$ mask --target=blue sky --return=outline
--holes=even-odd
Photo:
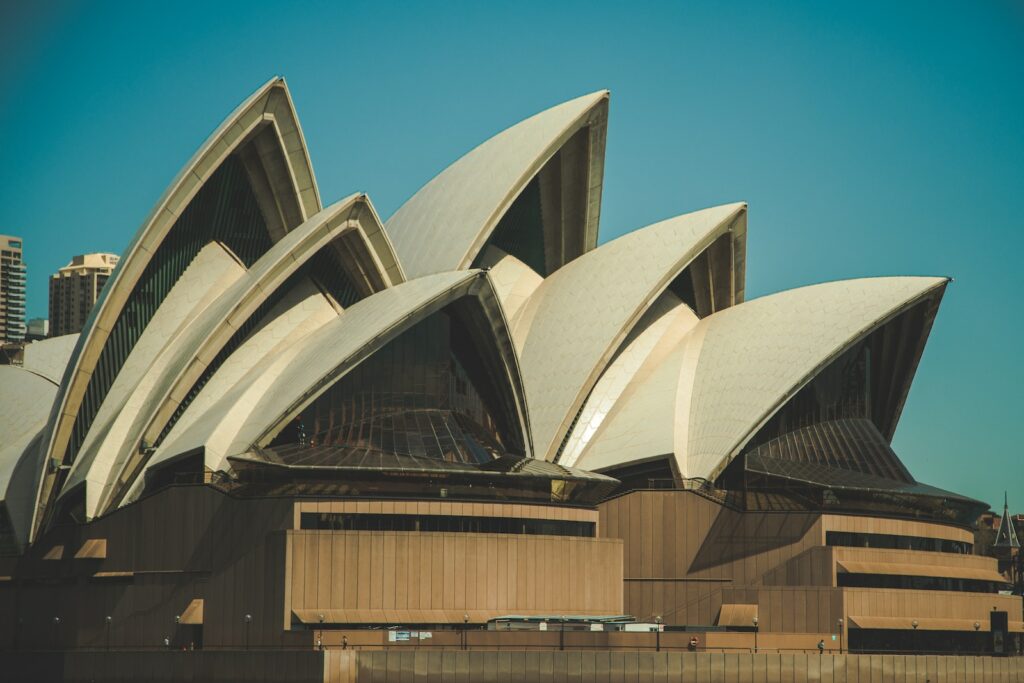
[[[1024,471],[1020,433],[1024,372],[1019,358],[1024,329],[1021,198],[1024,176],[1024,4],[1007,0],[980,2],[560,3],[523,1],[512,3],[268,3],[264,2],[6,3],[0,23],[0,164],[0,231],[26,238],[30,317],[46,315],[46,277],[76,253],[122,250],[174,174],[220,120],[274,73],[289,79],[325,202],[358,190],[368,192],[384,218],[444,166],[493,133],[552,104],[604,87],[612,91],[601,240],[679,213],[740,199],[750,203],[747,298],[824,280],[875,275],[953,275],[893,445],[919,480],[999,504],[1006,487],[1016,508],[1024,510]]]

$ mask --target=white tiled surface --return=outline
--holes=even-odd
[[[41,435],[57,392],[57,385],[46,378],[15,366],[0,365],[0,498],[6,503],[16,535],[22,544],[27,540],[35,499],[34,495],[41,473],[36,437]]]
[[[558,461],[562,465],[594,469],[631,461],[658,453],[650,450],[652,441],[665,442],[659,436],[666,432],[671,443],[671,425],[654,419],[657,414],[664,411],[662,406],[651,405],[649,384],[651,374],[661,369],[666,356],[679,346],[679,342],[699,320],[694,312],[671,293],[665,292],[647,315],[656,318],[615,359],[598,381],[589,395],[574,429]],[[669,396],[659,395],[657,400],[666,400],[670,411],[675,402],[675,383]],[[623,412],[643,418],[635,422],[615,418]],[[605,432],[614,424],[619,428],[606,438]],[[623,438],[621,431],[624,426],[629,432],[631,438]],[[638,385],[643,385],[647,390],[638,391]]]
[[[730,204],[676,217],[624,235],[570,262],[548,277],[527,301],[513,323],[513,337],[521,350],[521,362],[537,457],[553,459],[564,432],[583,399],[633,325],[670,281],[719,235],[726,231],[732,220],[746,208],[744,204]]]
[[[694,332],[703,335],[690,392],[682,391],[677,409],[688,416],[684,456],[689,477],[708,477],[728,457],[741,447],[757,428],[825,364],[888,317],[948,282],[943,278],[913,277],[883,277],[833,282],[791,290],[750,301],[715,314],[701,321]]]
[[[403,205],[386,223],[386,229],[409,278],[467,267],[474,257],[469,251],[483,233],[493,229],[506,206],[523,188],[563,141],[586,121],[589,112],[608,97],[607,91],[599,91],[550,108],[507,129],[478,146],[436,176]]]
[[[507,320],[511,321],[522,306],[543,281],[542,277],[522,261],[493,246],[488,246],[481,258],[481,267],[489,268],[488,274]]]
[[[86,484],[87,514],[94,515],[99,502],[100,494],[137,416],[166,361],[159,360],[166,347],[181,336],[190,323],[219,296],[243,276],[245,269],[218,243],[210,243],[199,252],[168,294],[139,338],[111,386],[78,453],[64,488],[66,492],[84,480]]]
[[[50,380],[16,366],[0,365],[0,441],[0,496],[4,496],[13,470],[25,447],[45,425],[51,405],[56,395],[57,385]]]
[[[279,425],[291,407],[304,398],[308,401],[314,398],[321,381],[355,354],[373,343],[382,335],[386,336],[415,323],[431,303],[443,299],[450,292],[461,287],[479,275],[478,271],[461,271],[418,278],[375,294],[357,303],[287,348],[257,373],[250,373],[194,422],[176,441],[178,453],[201,444],[206,448],[208,465],[215,469],[227,469],[226,457],[246,451],[267,430]]]
[[[79,338],[78,333],[36,341],[26,345],[24,351],[23,368],[45,377],[58,385],[61,383],[67,365]]]
[[[165,237],[170,227],[199,187],[209,176],[222,159],[243,140],[246,132],[263,121],[263,114],[269,103],[274,106],[275,125],[286,132],[298,135],[286,157],[293,166],[292,173],[306,189],[299,197],[308,215],[319,209],[319,195],[300,126],[284,79],[275,76],[262,86],[235,109],[213,132],[176,176],[135,235],[104,291],[76,349],[69,370],[69,381],[62,385],[54,415],[46,437],[45,453],[51,455],[64,449],[69,433],[69,426],[77,415],[84,388],[82,384],[90,377],[110,329],[150,258]]]
[[[338,313],[311,281],[303,280],[268,314],[269,321],[249,337],[222,365],[191,403],[148,463],[147,468],[185,451],[176,442],[204,414],[213,408],[233,388],[251,374],[260,372],[289,347],[296,345],[304,337],[328,322],[338,317]]]

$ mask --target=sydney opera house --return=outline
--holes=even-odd
[[[942,277],[883,277],[818,284],[750,300],[745,299],[747,205],[738,202],[673,217],[598,245],[609,92],[596,92],[553,107],[498,133],[437,174],[384,223],[365,193],[324,204],[288,87],[276,77],[243,102],[198,149],[139,228],[81,333],[30,344],[21,367],[0,365],[0,649],[8,655],[44,652],[130,654],[149,651],[230,652],[268,668],[290,666],[292,654],[358,653],[365,659],[399,650],[415,668],[432,657],[531,652],[723,652],[930,653],[944,657],[1014,653],[1024,630],[1021,597],[1010,595],[994,560],[973,554],[971,525],[986,504],[917,481],[890,446],[948,280]]]

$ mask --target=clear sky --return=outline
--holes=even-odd
[[[1024,511],[1022,313],[1024,227],[1018,202],[1024,193],[1024,3],[1007,0],[928,2],[603,3],[599,2],[270,3],[248,2],[3,3],[0,9],[0,232],[24,236],[29,273],[29,317],[46,317],[48,276],[78,252],[122,251],[171,178],[224,116],[272,74],[287,77],[302,122],[325,203],[359,190],[369,193],[384,218],[448,163],[500,129],[553,104],[603,87],[612,90],[601,241],[676,214],[738,199],[749,202],[747,298],[810,283],[859,276],[916,274],[953,275],[894,442],[917,479],[1001,505],[1005,487],[1015,508]]]

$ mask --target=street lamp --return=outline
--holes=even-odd
[[[752,622],[754,630],[754,652],[757,653],[758,651],[759,620],[756,615],[752,618]]]
[[[912,627],[915,633],[919,625],[918,621],[916,619],[912,621]],[[914,648],[916,651],[918,648],[918,644],[916,636],[912,636],[913,640]]]
[[[249,642],[250,628],[252,621],[252,615],[247,613],[244,617],[245,626],[246,630],[245,643],[246,650],[250,649],[249,648]]]
[[[662,617],[659,615],[655,616],[656,630],[656,652],[660,652],[660,637]]]
[[[468,622],[469,618],[468,613],[464,613],[463,618],[464,627],[461,634],[462,648],[464,650],[468,649],[468,636],[467,632],[468,628]]]
[[[843,631],[844,621],[842,617],[837,619],[837,625],[839,637],[839,646],[840,654],[844,653],[843,652]]]
[[[110,647],[110,630],[112,622],[112,616],[107,615],[104,620],[105,621],[106,635],[106,649],[109,653]]]
[[[323,629],[323,625],[325,618],[324,614],[320,613],[318,615],[318,620],[320,624],[320,629],[317,641],[317,649],[322,651],[323,647],[322,637]]]
[[[53,638],[53,643],[55,648],[58,647],[60,617],[55,615],[53,618],[54,631]]]

